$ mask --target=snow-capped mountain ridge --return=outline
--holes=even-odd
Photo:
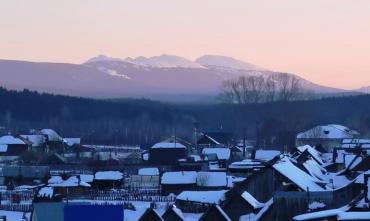
[[[135,58],[127,58],[124,60],[138,65],[139,65],[151,67],[162,68],[204,68],[203,66],[195,62],[193,62],[185,58],[173,55],[169,55],[163,54],[164,55],[149,57],[149,58],[142,56]]]
[[[128,57],[124,59],[118,58],[114,58],[103,55],[99,55],[86,61],[85,64],[96,62],[109,61],[119,61],[126,62],[138,65],[147,67],[164,68],[210,68],[215,69],[234,70],[263,71],[267,71],[267,69],[262,68],[250,63],[230,57],[218,55],[205,55],[198,58],[194,61],[178,56],[174,55],[163,54],[163,55],[148,57],[141,56],[134,58]]]
[[[205,55],[196,59],[195,62],[203,66],[217,68],[221,68],[239,70],[253,70],[266,71],[266,69],[262,68],[250,63],[230,57],[217,55]]]

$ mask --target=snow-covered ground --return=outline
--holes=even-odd
[[[8,221],[24,221],[23,217],[26,217],[28,221],[29,220],[30,220],[31,213],[18,212],[10,211],[0,210],[0,216],[6,216],[7,220]]]

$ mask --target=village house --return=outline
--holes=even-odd
[[[46,180],[50,175],[50,168],[46,166],[24,166],[10,165],[6,165],[2,167],[2,175],[4,178],[4,184],[8,184],[7,185],[11,184],[14,186],[21,184],[36,184]]]
[[[238,220],[242,215],[254,213],[254,214],[258,213],[260,209],[264,207],[265,204],[260,202],[253,197],[252,195],[245,191],[243,193],[231,198],[223,203],[222,209],[225,211],[232,220]]]
[[[64,150],[65,145],[64,144],[63,139],[57,132],[52,129],[42,129],[40,132],[40,134],[44,135],[46,139],[47,152],[51,151],[52,152],[63,152]]]
[[[45,152],[46,150],[46,139],[44,135],[34,134],[30,134],[32,135],[20,135],[20,137],[32,143],[31,148],[32,146],[32,150],[36,151]]]
[[[179,159],[185,159],[187,156],[187,147],[181,143],[174,140],[171,140],[171,142],[162,142],[154,144],[149,150],[148,156],[148,160],[150,164],[159,165],[172,165],[176,164]]]
[[[6,135],[1,137],[0,138],[0,158],[2,161],[11,160],[18,158],[20,154],[27,150],[31,147],[32,143],[10,135]]]
[[[216,191],[184,191],[179,194],[176,198],[176,200],[175,205],[184,212],[189,213],[202,213],[206,211],[213,205],[221,205],[221,204],[225,199],[225,194],[228,190],[220,190]]]
[[[52,176],[48,181],[48,185],[46,186],[53,188],[53,192],[54,194],[58,194],[64,197],[68,197],[71,195],[81,195],[88,192],[91,186],[90,184],[84,181],[78,176],[71,176],[65,179],[64,179],[60,176]]]
[[[160,186],[160,176],[158,168],[141,168],[138,170],[138,174],[131,174],[129,178],[125,180],[125,187],[131,190],[158,190],[159,192]]]
[[[117,188],[122,187],[123,183],[123,175],[121,172],[117,171],[98,171],[100,172],[96,172],[94,176],[93,187],[101,189],[106,189]]]
[[[164,172],[161,178],[161,189],[162,195],[168,195],[172,193],[174,194],[178,194],[183,191],[186,190],[193,190],[196,188],[197,180],[197,172],[195,171],[178,171],[174,172]]]
[[[296,145],[299,146],[308,145],[323,149],[328,152],[332,152],[335,147],[341,147],[343,139],[350,139],[357,138],[361,135],[357,131],[350,129],[345,126],[333,124],[328,124],[330,125],[317,126],[306,131],[298,134],[296,138]]]
[[[202,151],[202,157],[209,162],[209,170],[218,171],[222,170],[226,171],[230,158],[231,154],[231,150],[229,148],[219,147],[211,148],[207,147],[209,148],[203,148]]]

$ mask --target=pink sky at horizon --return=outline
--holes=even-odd
[[[370,1],[366,0],[311,0],[307,1],[287,0],[272,1],[254,0],[175,0],[91,0],[87,1],[79,0],[52,1],[48,0],[5,0],[0,2],[0,59],[80,63],[99,54],[117,57],[153,56],[163,54],[173,54],[193,60],[205,54],[215,54],[233,57],[272,70],[294,73],[318,84],[347,89],[352,89],[370,85]]]

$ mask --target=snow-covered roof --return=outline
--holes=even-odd
[[[59,183],[63,182],[63,180],[61,176],[53,176],[48,180],[48,184],[52,184]]]
[[[38,195],[38,197],[44,197],[51,198],[53,197],[54,189],[53,187],[43,187],[39,190]]]
[[[80,176],[79,174],[81,181],[88,183],[89,183],[93,182],[94,178],[94,175],[88,174],[81,174]]]
[[[251,195],[251,194],[246,191],[244,191],[241,195],[243,199],[249,203],[254,209],[258,209],[263,207],[265,204],[260,202]]]
[[[340,125],[332,124],[328,124],[330,125],[318,126],[304,132],[298,134],[297,137],[299,139],[345,139],[352,138],[360,134],[357,131],[350,129],[347,127]]]
[[[365,211],[363,212],[343,212],[338,214],[337,219],[340,220],[352,220],[350,221],[357,220],[370,220],[370,212],[365,212]]]
[[[211,140],[213,142],[217,145],[218,145],[222,144],[216,140],[210,136],[209,136],[205,134],[204,136]]]
[[[81,180],[80,180],[75,176],[71,176],[66,180],[62,180],[62,182],[53,183],[49,183],[48,187],[76,187],[78,186],[91,187],[91,185]]]
[[[193,184],[197,183],[197,172],[193,171],[177,171],[175,172],[165,172],[162,176],[161,180],[161,184]]]
[[[0,144],[6,145],[5,144],[9,145],[16,144],[25,144],[25,142],[20,139],[10,135],[8,135],[0,137]]]
[[[293,217],[293,220],[310,220],[323,218],[336,216],[340,213],[342,213],[346,211],[350,208],[349,206],[346,206],[336,209],[325,210],[321,211],[308,213],[300,215]]]
[[[197,184],[198,186],[209,187],[226,187],[227,185],[227,179],[226,172],[206,172],[200,171],[202,172],[198,172],[197,177]]]
[[[322,156],[322,154],[314,148],[309,145],[303,145],[305,146],[300,146],[296,148],[302,153],[306,150],[307,150],[309,154],[313,157],[314,157],[314,159],[322,165],[324,162],[322,160],[321,154]]]
[[[16,211],[12,211],[0,210],[0,216],[5,216],[8,221],[22,221],[26,220],[23,218],[26,218],[27,220],[31,220],[31,213],[28,213]]]
[[[251,159],[246,159],[241,161],[235,162],[229,165],[229,168],[236,169],[246,169],[261,168],[265,166],[259,161],[255,161]]]
[[[23,138],[31,142],[33,147],[37,147],[43,145],[45,142],[45,137],[42,135],[19,135]]]
[[[189,201],[204,203],[219,204],[223,201],[225,200],[225,196],[226,190],[222,190],[218,191],[184,191],[180,193],[177,197],[178,200]]]
[[[97,180],[122,180],[123,178],[123,174],[121,172],[117,171],[102,171],[100,172],[96,172],[94,178]]]
[[[307,191],[307,189],[310,191],[324,191],[326,190],[316,183],[318,180],[308,174],[297,167],[286,157],[284,157],[272,166],[276,170],[281,174],[293,182],[304,191]]]
[[[363,159],[362,158],[362,157],[357,155],[351,154],[346,154],[345,157],[345,167],[349,169],[352,169],[360,163],[361,163]]]
[[[228,148],[203,148],[202,153],[202,154],[207,155],[212,154],[216,154],[218,159],[221,160],[228,160],[230,157],[230,149]]]
[[[81,144],[81,138],[64,138],[63,140],[68,146],[72,146],[76,144]]]
[[[7,152],[8,146],[7,144],[0,144],[0,152],[4,153]]]
[[[62,137],[58,134],[52,129],[43,129],[39,132],[42,132],[40,133],[47,136],[49,141],[62,141]]]
[[[178,142],[162,142],[154,144],[151,148],[187,148],[184,145]]]
[[[259,221],[263,214],[265,214],[272,205],[273,203],[273,198],[272,198],[267,202],[263,204],[265,205],[261,208],[257,214],[253,213],[242,215],[239,219],[239,221]]]
[[[229,217],[223,210],[219,205],[216,205],[215,207],[220,213],[226,221],[231,221],[231,219]]]
[[[282,152],[275,150],[256,150],[255,157],[255,159],[266,161],[272,160],[272,159],[277,156]]]
[[[227,178],[228,184],[227,184],[230,188],[234,186],[235,183],[238,183],[243,181],[247,178],[244,177],[230,176],[231,175],[227,176]]]
[[[142,168],[138,170],[138,175],[153,176],[157,176],[159,175],[159,171],[158,168]]]
[[[312,176],[322,180],[323,179],[323,175],[327,172],[325,168],[321,167],[315,160],[309,159],[304,162],[303,165],[305,168],[309,173]]]

